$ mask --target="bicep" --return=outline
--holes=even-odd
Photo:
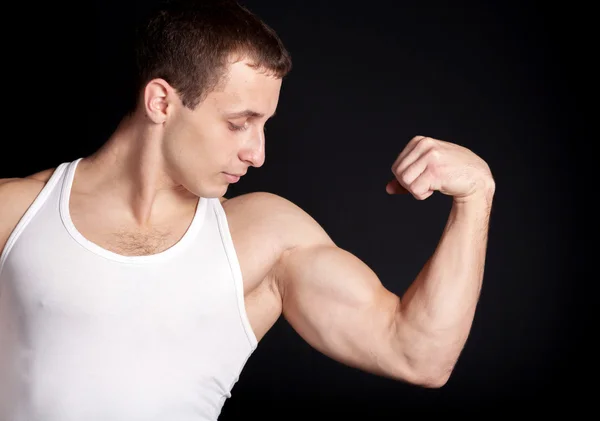
[[[400,303],[399,298],[384,287],[377,276],[367,265],[352,254],[331,244],[322,244],[313,246],[295,248],[286,252],[281,260],[278,276],[281,280],[283,296],[283,314],[293,328],[313,347],[324,354],[345,364],[378,374],[388,375],[400,367],[389,366],[396,363],[396,355],[393,345],[397,310]]]
[[[281,311],[288,322],[313,348],[338,361],[371,372],[409,381],[415,378],[403,356],[397,333],[400,300],[398,296],[387,290],[373,271],[363,262],[349,252],[339,248],[320,225],[306,212],[288,200],[269,193],[252,193],[228,200],[228,212],[235,214],[237,208],[243,217],[232,228],[239,238],[267,238],[273,260],[269,270],[282,303]]]

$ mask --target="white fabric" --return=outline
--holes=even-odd
[[[69,215],[70,190],[78,160],[60,165],[12,233],[0,257],[0,419],[8,421],[215,421],[257,342],[245,313],[241,272],[222,205],[217,198],[200,198],[193,221],[181,240],[166,251],[148,256],[121,256],[88,241],[75,227]]]

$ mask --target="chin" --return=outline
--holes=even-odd
[[[220,198],[224,196],[227,193],[228,189],[229,186],[227,184],[226,186],[215,192],[210,196],[203,196],[205,197]]]
[[[229,184],[217,184],[210,186],[204,186],[198,189],[193,193],[197,196],[205,198],[219,198],[224,196],[229,188]]]
[[[198,197],[209,198],[220,198],[226,193],[229,187],[229,183],[226,182],[220,177],[209,178],[200,176],[196,178],[189,178],[184,186],[190,193]]]

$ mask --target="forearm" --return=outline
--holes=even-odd
[[[426,378],[425,382],[445,382],[462,350],[470,331],[483,280],[493,188],[488,188],[485,193],[464,201],[454,200],[448,220],[436,249],[402,298],[398,313],[397,331],[401,351],[411,366]]]

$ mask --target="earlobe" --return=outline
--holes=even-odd
[[[169,86],[163,79],[154,79],[147,84],[144,93],[144,105],[146,114],[150,120],[157,124],[161,124],[165,122],[168,110],[168,98]]]

